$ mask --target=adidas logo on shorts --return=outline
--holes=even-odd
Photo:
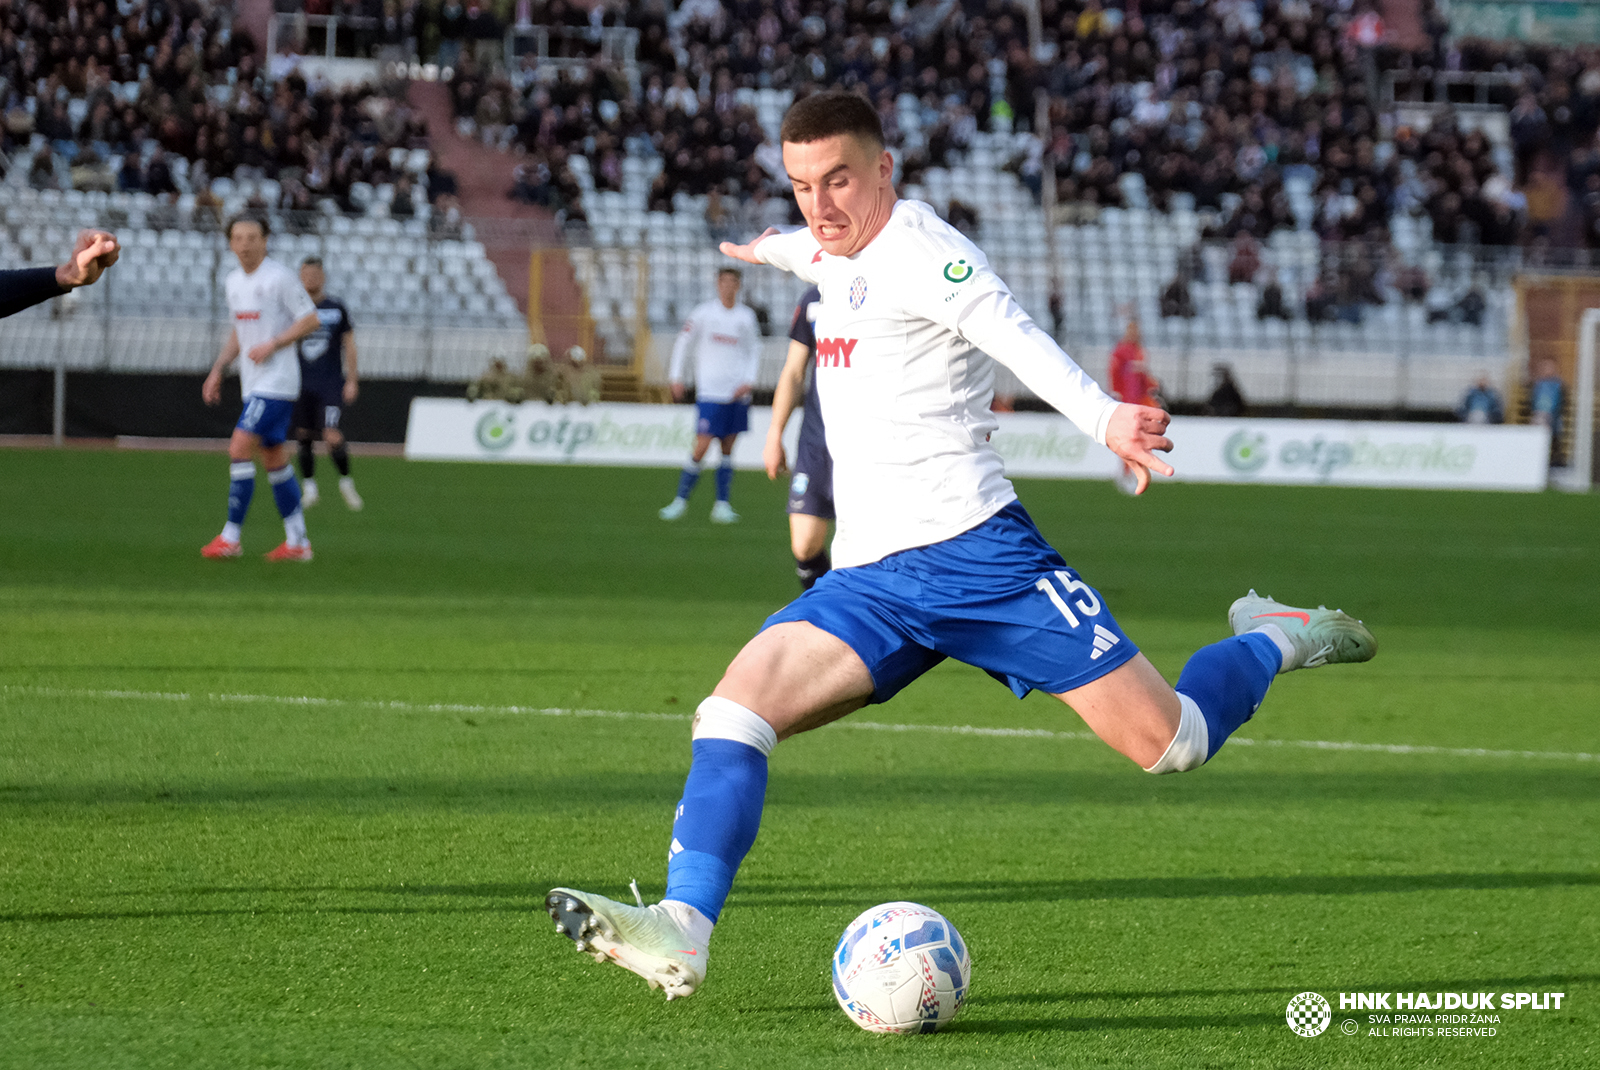
[[[1118,636],[1102,625],[1095,624],[1095,637],[1093,641],[1093,650],[1090,656],[1090,660],[1095,660],[1120,641]]]

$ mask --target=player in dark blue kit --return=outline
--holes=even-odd
[[[340,474],[339,491],[350,509],[358,512],[364,504],[350,475],[350,462],[341,426],[343,407],[354,403],[358,395],[357,348],[349,312],[341,301],[325,293],[326,277],[319,257],[306,257],[300,268],[300,280],[316,305],[320,326],[299,344],[302,385],[295,418],[302,478],[302,505],[316,505],[320,497],[314,478],[315,463],[314,442],[318,436],[328,444],[329,454]]]
[[[808,381],[808,372],[815,359],[814,305],[821,300],[819,289],[813,285],[801,296],[793,316],[788,354],[774,394],[772,416],[763,458],[769,478],[776,479],[786,468],[782,435],[788,419],[803,396],[803,420],[794,463],[788,503],[792,550],[801,587],[808,591],[831,566],[826,547],[830,521],[835,517],[832,489],[832,460],[826,444],[824,423],[814,385]]]

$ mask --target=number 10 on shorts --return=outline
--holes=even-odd
[[[1082,624],[1074,608],[1086,616],[1091,617],[1099,614],[1102,606],[1092,589],[1085,583],[1065,571],[1059,570],[1052,574],[1065,590],[1065,597],[1057,589],[1050,576],[1040,577],[1034,586],[1046,594],[1071,627],[1075,628]]]

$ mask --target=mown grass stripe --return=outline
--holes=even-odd
[[[0,685],[0,693],[48,697],[161,701],[189,701],[196,698],[219,703],[259,703],[295,706],[316,706],[421,712],[524,715],[680,722],[691,720],[688,714],[511,705],[406,702],[402,700],[355,700],[310,696],[279,696],[242,693],[192,694],[185,692],[147,692],[118,689],[70,689],[17,685]],[[1274,747],[1390,754],[1483,758],[1576,761],[1600,761],[1600,753],[1447,747],[1434,745],[1373,743],[1353,741],[1262,739],[1232,736],[1229,745]],[[1096,740],[1094,733],[963,725],[896,724],[861,720],[842,720],[828,727],[869,731],[926,733],[983,737]]]

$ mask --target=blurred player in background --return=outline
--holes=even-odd
[[[733,523],[739,521],[728,500],[733,475],[732,450],[738,435],[748,429],[748,408],[759,361],[759,327],[753,310],[737,300],[743,277],[739,269],[723,268],[717,274],[718,298],[701,303],[691,313],[675,345],[668,374],[674,399],[683,400],[685,362],[693,354],[698,412],[697,435],[690,462],[683,469],[675,498],[658,513],[663,520],[674,521],[685,513],[688,498],[700,476],[701,463],[713,439],[720,441],[721,459],[717,474],[717,497],[709,517],[715,523]]]
[[[301,376],[294,344],[320,327],[316,305],[292,270],[267,256],[268,223],[260,217],[240,216],[229,221],[225,234],[240,265],[225,280],[226,297],[233,325],[201,390],[207,405],[220,404],[222,375],[227,366],[238,360],[244,407],[229,444],[230,480],[227,521],[221,533],[201,550],[204,558],[221,559],[241,556],[241,530],[254,490],[254,452],[260,450],[285,528],[285,542],[265,556],[272,561],[311,561],[312,551],[306,533],[300,493],[285,447],[293,411],[300,394]]]
[[[785,469],[786,461],[782,438],[786,423],[803,395],[803,415],[787,507],[796,572],[803,590],[808,590],[832,567],[826,549],[830,521],[835,517],[832,495],[832,463],[825,439],[825,429],[810,367],[815,363],[814,305],[822,300],[817,286],[812,286],[801,296],[792,321],[788,354],[774,394],[771,423],[763,457],[769,479],[776,479]]]
[[[358,391],[357,347],[349,312],[340,300],[325,293],[326,277],[320,257],[306,257],[300,267],[300,282],[315,304],[319,323],[317,329],[298,343],[301,386],[295,416],[304,507],[316,505],[320,497],[314,477],[315,465],[314,442],[319,435],[328,446],[329,454],[340,475],[339,491],[350,509],[358,512],[364,504],[350,475],[349,455],[341,427],[343,408],[356,402]]]
[[[1138,320],[1130,315],[1123,337],[1111,352],[1108,374],[1111,395],[1124,403],[1141,406],[1165,408],[1157,393],[1160,387],[1159,381],[1149,374],[1146,354],[1142,346]],[[1128,494],[1136,494],[1140,476],[1129,462],[1124,461],[1122,471],[1114,481],[1118,488]]]
[[[1149,374],[1146,352],[1142,349],[1139,322],[1130,318],[1122,338],[1112,352],[1108,369],[1111,396],[1127,404],[1164,408],[1158,396],[1159,381]]]
[[[0,271],[0,318],[6,317],[53,297],[61,296],[77,287],[93,284],[105,270],[115,263],[120,253],[120,245],[111,233],[99,230],[83,230],[78,236],[73,251],[66,262],[57,266]]]

